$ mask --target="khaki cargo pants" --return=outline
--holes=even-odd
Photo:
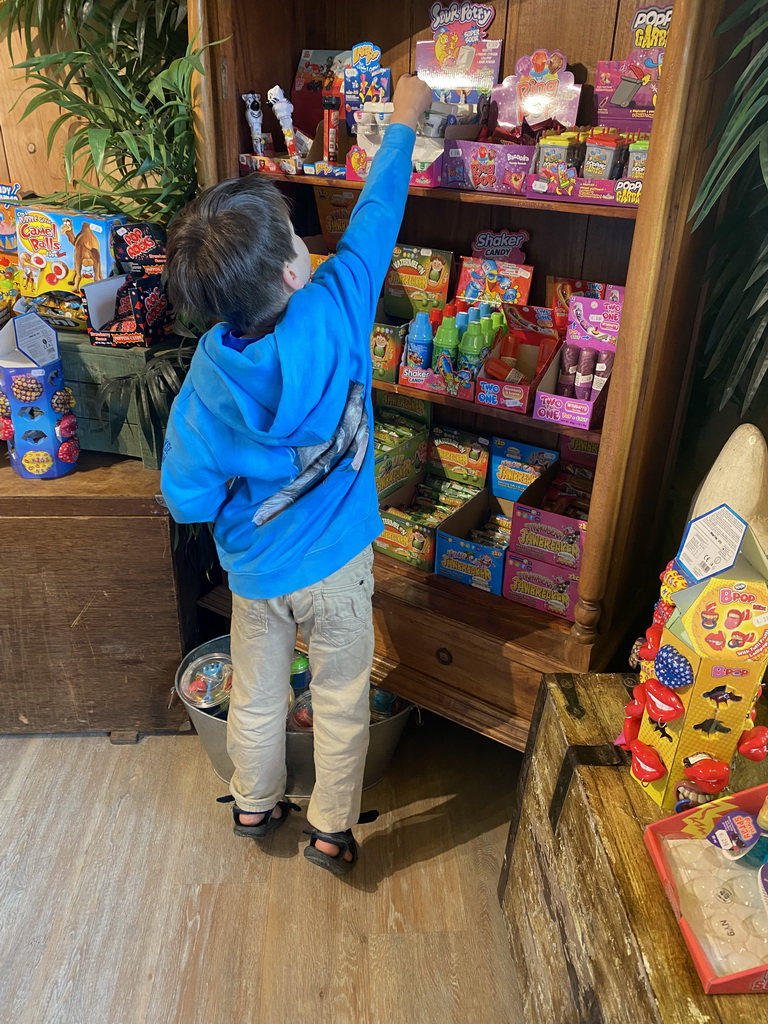
[[[371,604],[373,554],[369,547],[334,574],[309,587],[272,599],[245,599],[233,594],[232,639],[233,679],[227,729],[227,749],[235,768],[229,788],[238,808],[249,813],[265,812],[284,797],[286,781],[286,716],[291,664],[298,626],[308,646],[312,675],[311,692],[314,720],[314,754],[316,782],[307,814],[311,826],[325,832],[343,831],[356,823],[360,812],[363,775],[369,737],[369,682],[374,645]]]

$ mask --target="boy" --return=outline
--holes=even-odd
[[[396,239],[406,201],[417,119],[431,103],[431,91],[419,78],[405,76],[396,87],[392,119],[336,255],[319,267],[311,283],[309,252],[291,226],[285,202],[275,187],[257,174],[211,187],[185,208],[168,233],[168,282],[173,304],[215,325],[201,338],[186,380],[171,410],[162,469],[162,489],[170,511],[178,522],[215,522],[214,538],[233,593],[232,632],[233,681],[228,719],[227,747],[235,768],[231,783],[235,834],[257,838],[267,836],[285,820],[285,725],[289,676],[298,623],[308,644],[311,663],[316,783],[307,814],[312,829],[305,857],[339,876],[349,870],[358,854],[351,828],[358,820],[369,727],[369,678],[373,656],[371,543],[382,529],[373,473],[370,337],[377,299]]]

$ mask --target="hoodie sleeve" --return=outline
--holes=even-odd
[[[208,523],[216,520],[228,496],[227,477],[219,465],[208,444],[181,414],[174,416],[175,408],[170,417],[164,449],[161,474],[161,490],[174,520],[180,523]]]
[[[356,337],[359,332],[368,333],[373,319],[378,298],[402,221],[412,168],[412,155],[416,134],[409,126],[397,123],[388,127],[378,153],[373,161],[368,179],[350,218],[350,224],[339,242],[335,257],[320,265],[312,281],[330,290],[348,319]]]

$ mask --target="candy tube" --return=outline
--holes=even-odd
[[[324,160],[334,164],[338,158],[338,130],[340,115],[340,98],[335,96],[323,97],[324,123]]]
[[[577,399],[584,400],[588,400],[592,389],[592,385],[597,356],[596,350],[591,348],[582,348],[579,353],[574,384],[574,395]]]
[[[564,344],[561,354],[561,365],[556,388],[556,394],[561,396],[570,398],[574,397],[574,383],[577,365],[580,352],[578,346],[571,344]]]
[[[595,401],[608,382],[612,372],[615,355],[614,351],[609,350],[598,353],[592,384],[592,389],[590,395],[590,400]]]

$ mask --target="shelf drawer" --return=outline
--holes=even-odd
[[[473,631],[458,623],[411,609],[396,602],[383,599],[374,610],[377,654],[402,664],[451,688],[513,716],[530,720],[542,674],[526,666],[517,664],[504,655],[501,643],[492,636]]]

